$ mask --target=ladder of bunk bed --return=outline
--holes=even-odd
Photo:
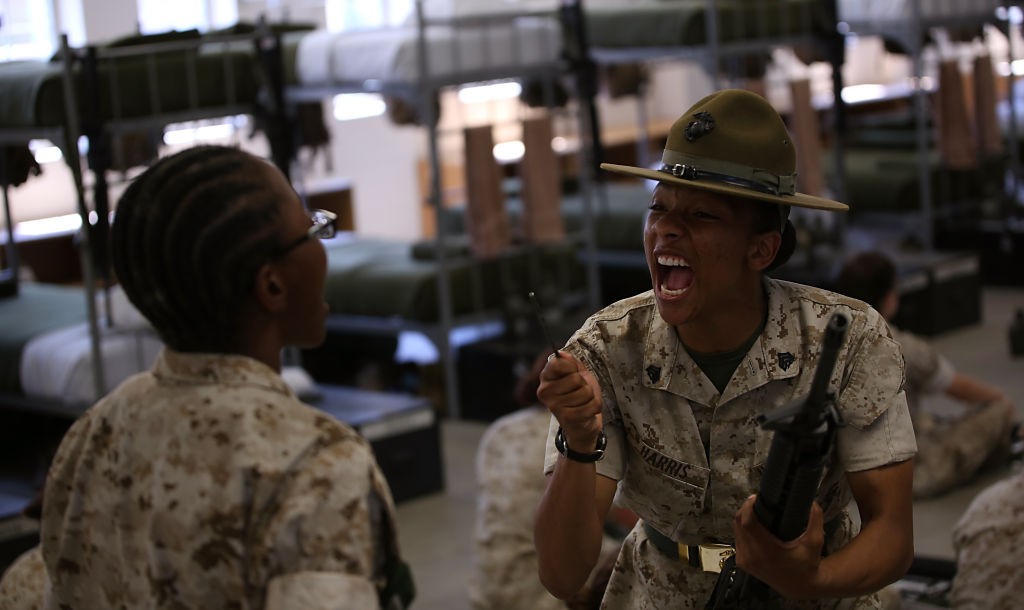
[[[81,220],[81,230],[79,238],[79,248],[85,294],[88,327],[89,331],[92,366],[92,378],[95,396],[97,400],[104,394],[105,382],[101,340],[96,302],[95,269],[93,262],[92,237],[90,233],[90,212],[86,204],[85,191],[81,161],[78,146],[78,137],[80,133],[77,98],[75,89],[73,67],[75,59],[66,34],[60,36],[60,55],[63,67],[62,85],[64,94],[65,124],[63,130],[63,144],[65,159],[73,175],[77,201],[77,210]]]
[[[442,364],[448,415],[458,420],[461,413],[456,357],[451,345],[450,334],[454,324],[453,304],[451,295],[450,266],[445,246],[446,232],[445,223],[441,221],[444,206],[441,183],[442,171],[437,130],[439,118],[432,100],[438,86],[430,77],[426,29],[430,22],[424,11],[423,0],[416,0],[415,5],[417,28],[417,61],[419,78],[415,98],[427,129],[429,173],[429,187],[428,202],[436,216],[436,258],[438,265],[437,281],[439,297],[440,329],[435,338]],[[587,305],[590,311],[596,311],[600,300],[599,271],[597,267],[591,202],[592,198],[591,182],[596,174],[594,168],[600,160],[590,155],[590,147],[582,145],[579,182],[583,204],[583,234],[587,279]],[[580,104],[584,111],[577,111],[581,136],[593,133],[593,122],[597,115],[585,111],[593,100],[581,99]],[[543,76],[548,82],[556,77],[553,72]]]
[[[448,264],[445,243],[445,223],[440,221],[444,206],[441,185],[441,165],[437,130],[439,117],[432,100],[434,88],[428,81],[429,69],[425,14],[422,0],[416,0],[415,7],[417,27],[417,60],[419,80],[415,97],[419,115],[427,129],[428,144],[429,180],[428,202],[435,214],[436,237],[437,285],[441,333],[437,333],[436,341],[443,373],[448,415],[456,420],[460,416],[460,402],[455,357],[451,344],[450,335],[453,325],[453,314]]]

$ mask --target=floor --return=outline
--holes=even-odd
[[[404,554],[411,564],[419,589],[414,609],[462,610],[470,608],[464,592],[473,561],[472,531],[475,514],[474,456],[478,441],[485,428],[483,424],[460,421],[446,421],[442,423],[443,454],[446,476],[446,492],[405,502],[398,507],[401,542]],[[982,323],[946,333],[933,340],[958,369],[1003,387],[1024,415],[1024,358],[1010,358],[1007,331],[1014,311],[1024,306],[1024,288],[985,288],[982,297]],[[953,558],[950,532],[969,502],[980,489],[1008,473],[1009,469],[986,474],[971,485],[939,498],[918,502],[914,510],[916,551],[920,555]],[[939,404],[938,408],[955,409],[954,404]]]

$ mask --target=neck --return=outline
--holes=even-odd
[[[709,317],[684,323],[676,326],[677,335],[688,349],[707,354],[728,352],[739,348],[759,329],[765,317],[767,309],[767,299],[763,288],[759,282],[755,290],[749,291],[746,297],[735,299],[730,306],[719,308]]]
[[[281,351],[283,346],[275,332],[273,325],[260,323],[247,324],[243,323],[240,328],[233,352],[253,358],[265,364],[274,370],[280,373],[281,369]]]

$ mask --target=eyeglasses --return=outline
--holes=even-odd
[[[289,243],[282,247],[273,258],[282,258],[292,250],[304,243],[315,238],[324,239],[329,239],[335,236],[336,231],[335,226],[336,214],[326,210],[318,209],[308,210],[311,226],[304,235]]]

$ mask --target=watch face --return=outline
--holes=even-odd
[[[559,427],[555,439],[556,448],[563,456],[574,461],[589,463],[595,462],[601,460],[604,456],[605,449],[607,444],[607,438],[603,430],[600,433],[596,443],[596,447],[594,451],[590,453],[584,453],[576,451],[567,445],[561,427]]]

